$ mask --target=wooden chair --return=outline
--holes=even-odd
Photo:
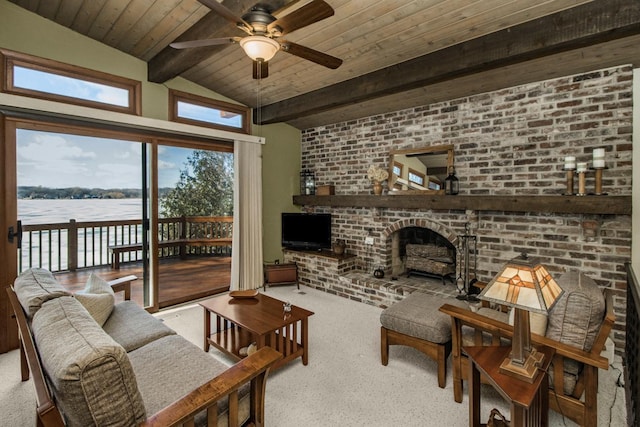
[[[606,312],[591,350],[587,352],[575,347],[532,333],[531,338],[532,345],[546,345],[555,349],[549,388],[549,407],[582,426],[597,427],[598,369],[608,369],[608,360],[600,355],[615,321],[613,310],[612,293],[605,289]],[[469,363],[464,351],[462,341],[463,336],[462,331],[463,325],[474,329],[474,345],[503,345],[513,337],[513,327],[504,323],[459,307],[446,304],[439,309],[452,317],[452,356],[454,391],[454,400],[461,404],[463,395],[463,381],[468,379]],[[564,367],[571,359],[583,365],[572,393],[566,395],[564,384]]]

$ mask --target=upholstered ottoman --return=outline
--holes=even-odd
[[[386,309],[381,313],[380,320],[382,325],[381,330],[381,359],[384,366],[388,365],[388,351],[390,345],[403,345],[412,347],[420,351],[437,362],[438,366],[438,384],[440,388],[444,388],[446,384],[446,360],[451,351],[451,317],[439,311],[439,307],[446,303],[459,306],[466,307],[466,303],[452,298],[448,298],[416,291],[403,300],[396,303]]]

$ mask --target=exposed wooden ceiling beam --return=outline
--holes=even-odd
[[[364,118],[385,119],[392,116],[401,110],[461,99],[484,93],[511,87],[574,75],[587,74],[602,69],[627,65],[640,64],[640,34],[586,47],[543,57],[479,73],[473,74],[395,94],[329,110],[316,114],[301,117],[286,123],[298,129],[306,129]]]
[[[333,85],[262,107],[260,120],[264,124],[289,121],[381,97],[414,89],[551,55],[630,36],[640,34],[640,2],[635,0],[596,1],[475,39],[358,77]]]
[[[156,83],[163,83],[177,76],[216,53],[228,47],[228,45],[213,46],[180,50],[168,46],[155,56],[148,63],[148,80]],[[242,36],[244,33],[234,27],[232,23],[214,12],[209,12],[174,41],[184,41],[235,36]],[[225,0],[221,3],[239,17],[248,11],[256,4],[256,0]],[[285,4],[285,0],[266,0],[261,2],[277,10]]]

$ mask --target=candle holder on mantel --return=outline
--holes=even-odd
[[[607,169],[607,167],[594,167],[591,169],[595,170],[595,190],[594,195],[608,195],[602,191],[602,187],[603,171],[605,169]]]
[[[573,189],[574,187],[574,175],[576,168],[575,157],[565,157],[565,162],[564,169],[566,172],[566,192],[563,194],[569,196],[574,195]]]
[[[571,169],[565,168],[566,172],[566,191],[564,195],[570,196],[574,195],[573,191],[574,185],[574,174],[576,169],[575,168]]]
[[[605,195],[607,194],[602,192],[602,180],[603,170],[606,169],[605,160],[605,148],[595,148],[593,151],[593,160],[592,169],[595,170],[595,195]]]
[[[587,163],[578,163],[577,166],[577,171],[579,180],[579,187],[578,191],[577,196],[584,196],[587,194],[586,191],[586,181]]]

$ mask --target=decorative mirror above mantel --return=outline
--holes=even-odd
[[[423,193],[438,194],[445,194],[445,182],[449,169],[454,166],[454,154],[453,145],[436,146],[401,150],[392,150],[390,154],[389,165],[388,194],[419,194]]]

